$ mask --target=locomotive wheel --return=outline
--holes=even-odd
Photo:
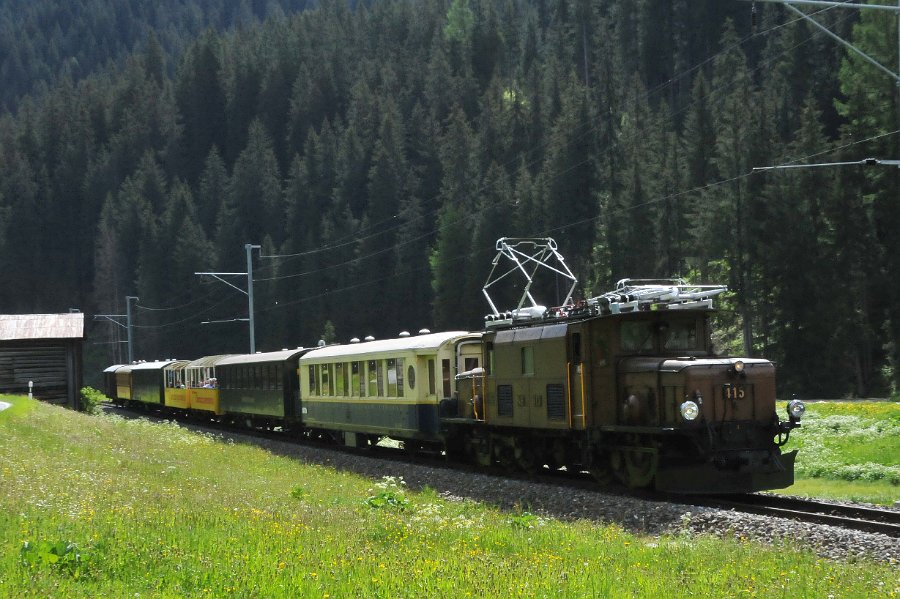
[[[476,465],[487,468],[491,466],[493,462],[492,447],[489,440],[485,439],[480,442],[477,440],[468,440],[467,445],[468,451]]]
[[[592,478],[598,483],[602,485],[609,485],[613,479],[613,469],[607,460],[597,459],[594,464],[591,465],[589,472]],[[574,466],[572,467],[576,472],[578,467]],[[570,470],[568,466],[566,470]]]
[[[533,475],[539,470],[541,466],[538,462],[537,456],[535,451],[528,447],[520,447],[522,446],[516,448],[515,452],[516,456],[516,462],[519,468],[529,475]]]
[[[658,453],[654,450],[650,451],[644,450],[626,450],[623,452],[624,464],[624,472],[625,478],[623,482],[630,488],[640,488],[649,486],[652,482],[656,474],[658,465]]]
[[[515,473],[517,466],[515,451],[511,445],[501,444],[496,449],[498,463],[503,470],[509,473]]]

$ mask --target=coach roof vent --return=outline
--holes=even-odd
[[[357,337],[353,337],[350,341],[351,344],[360,343],[360,339]]]
[[[367,342],[370,342],[375,340],[374,336],[370,335],[368,336],[366,336],[364,340]]]
[[[419,330],[418,334],[423,335],[430,334],[431,332],[430,330],[426,328],[423,328]]]
[[[407,331],[403,331],[399,333],[399,337],[401,338],[405,338],[410,337],[410,333]]]

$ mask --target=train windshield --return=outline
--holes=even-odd
[[[655,348],[655,323],[648,321],[628,321],[621,324],[621,348],[625,351],[653,351]]]
[[[691,320],[689,321],[673,322],[663,329],[663,346],[664,350],[691,350],[700,349],[698,346],[697,325],[695,321]]]
[[[675,351],[698,350],[702,349],[698,332],[698,322],[690,318],[689,320],[675,320],[670,322],[658,321],[626,321],[621,324],[621,347],[622,351],[643,353],[658,351]]]

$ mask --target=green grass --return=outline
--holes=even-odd
[[[470,501],[447,501],[431,490],[413,494],[397,479],[374,481],[189,432],[172,425],[102,416],[92,417],[14,397],[15,409],[0,415],[0,596],[111,597],[642,597],[718,596],[723,597],[860,597],[900,595],[900,577],[896,568],[863,560],[849,563],[821,560],[800,546],[765,547],[751,542],[676,535],[659,538],[635,536],[614,525],[583,521],[566,523],[521,511],[505,512]]]
[[[900,500],[900,402],[817,402],[807,404],[807,411],[800,429],[794,431],[785,450],[799,449],[796,467],[796,483],[784,492],[805,496],[844,499],[890,505]]]

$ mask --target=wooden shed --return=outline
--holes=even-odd
[[[80,390],[82,386],[82,352],[84,337],[84,313],[54,314],[0,315],[0,393],[28,394],[28,382],[33,381],[33,393],[36,398],[66,405],[74,409],[80,409]]]

